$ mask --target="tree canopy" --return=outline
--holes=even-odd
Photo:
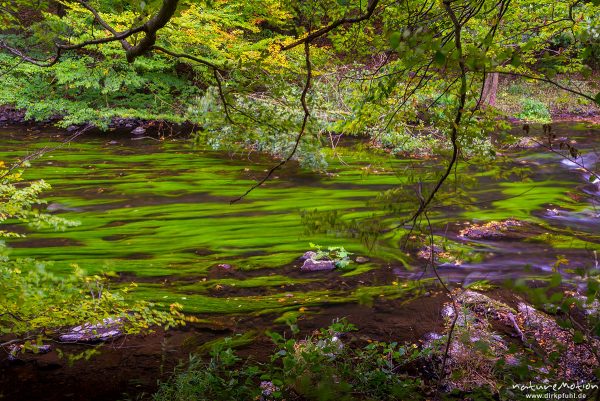
[[[315,0],[306,2],[258,0],[240,2],[164,0],[160,1],[70,0],[34,2],[23,0],[4,4],[0,38],[0,62],[4,67],[4,84],[0,89],[0,102],[26,111],[27,117],[35,120],[56,119],[59,126],[92,124],[105,129],[118,117],[194,124],[198,139],[217,148],[242,147],[270,153],[282,159],[277,167],[294,158],[316,170],[326,165],[319,148],[330,133],[364,136],[380,142],[396,143],[414,135],[437,143],[433,146],[450,152],[450,164],[440,180],[441,185],[457,158],[492,153],[488,134],[500,124],[488,103],[489,85],[500,74],[547,82],[590,103],[600,103],[600,94],[585,92],[575,83],[556,78],[562,74],[590,77],[598,59],[600,7],[597,1],[565,0],[542,4],[531,0],[378,1]],[[439,185],[435,186],[423,203],[428,204]]]

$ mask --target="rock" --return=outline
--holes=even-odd
[[[429,332],[431,333],[426,333],[422,338],[423,348],[431,348],[434,344],[435,342],[444,338],[444,336],[440,334],[433,332]]]
[[[506,320],[506,315],[512,314],[516,314],[516,311],[512,308],[501,302],[495,300],[484,294],[470,290],[466,290],[456,296],[456,300],[462,305],[482,315],[488,315],[497,320],[498,320],[510,323],[510,320]]]
[[[454,313],[454,309],[450,303],[446,303],[442,308],[440,313],[443,319],[444,318],[446,320],[453,318],[455,311]]]
[[[55,202],[51,202],[53,203],[48,204],[46,208],[47,212],[71,212],[80,211],[82,210],[78,208],[74,208]]]
[[[524,136],[526,137],[521,137],[517,142],[513,144],[510,148],[525,149],[532,149],[540,147],[542,144],[542,140],[539,138],[528,136]]]
[[[593,348],[598,349],[600,342],[596,339],[590,339],[590,344],[576,342],[571,332],[560,327],[552,317],[524,303],[519,303],[517,321],[528,339],[543,351],[545,355],[559,354],[559,359],[553,362],[555,379],[565,381],[590,381],[594,379],[594,373],[598,366],[595,356],[589,349]]]
[[[45,354],[51,351],[52,347],[49,345],[41,344],[43,345],[31,344],[26,347],[22,344],[14,344],[8,347],[8,361],[15,361],[19,359],[19,354],[25,352],[37,354]]]
[[[145,134],[146,130],[144,127],[139,126],[137,127],[130,132],[134,135],[141,135]]]
[[[363,264],[369,262],[370,260],[369,258],[361,256],[357,256],[355,259],[355,262],[359,264]]]
[[[59,340],[63,342],[98,342],[107,341],[119,337],[123,334],[120,329],[122,325],[121,319],[105,318],[102,323],[94,324],[87,323],[80,326],[73,327],[66,333],[59,336]]]
[[[589,302],[588,297],[575,293],[567,294],[571,296],[577,300],[578,304],[585,314],[589,316],[600,317],[600,302],[595,298],[590,301]]]
[[[444,305],[441,312],[446,324],[446,336],[455,322],[448,350],[448,356],[445,375],[447,381],[443,383],[446,390],[450,391],[454,389],[467,392],[479,386],[483,383],[495,383],[494,371],[497,361],[508,354],[508,343],[502,337],[495,334],[493,327],[488,319],[497,317],[503,312],[512,310],[507,306],[495,301],[483,294],[472,291],[460,291],[454,293],[455,305],[449,302]],[[440,339],[439,334],[426,339],[425,345],[432,347],[437,351],[437,359],[431,361],[440,363],[445,352],[446,342],[434,341]],[[476,380],[472,374],[473,370],[478,372]]]
[[[317,255],[317,253],[313,251],[306,251],[300,258],[300,260],[303,261],[310,259],[314,259]]]
[[[19,359],[18,356],[21,351],[21,345],[13,344],[8,347],[8,360],[11,361],[16,361]]]
[[[491,221],[487,223],[479,225],[480,224],[473,224],[459,232],[459,236],[471,239],[489,239],[493,240],[506,237],[512,227],[519,227],[523,224],[517,220],[509,219],[504,221]]]
[[[320,260],[306,259],[300,269],[302,271],[317,271],[332,270],[336,268],[336,265],[334,261],[326,260]]]
[[[441,312],[446,324],[446,336],[455,321],[454,328],[448,353],[445,389],[456,389],[468,391],[478,386],[482,382],[489,383],[493,386],[501,379],[495,376],[494,370],[497,362],[502,360],[506,365],[517,366],[527,362],[531,357],[531,350],[537,350],[537,357],[542,359],[545,364],[527,367],[541,381],[552,375],[551,380],[568,382],[593,380],[594,372],[598,367],[598,363],[589,348],[588,344],[577,343],[570,331],[561,328],[554,318],[521,301],[515,309],[502,302],[475,291],[466,290],[453,292],[454,303],[449,302],[444,305]],[[434,341],[440,338],[435,332],[423,338],[423,345],[433,349],[438,359],[432,358],[428,363],[435,364],[444,352],[445,343],[440,345]],[[508,346],[510,341],[507,336],[519,338],[522,348],[512,352]],[[591,338],[593,348],[600,347],[600,341]],[[473,380],[473,371],[478,371],[477,380]]]

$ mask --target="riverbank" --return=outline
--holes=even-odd
[[[582,122],[594,124],[600,124],[600,106],[591,101],[563,90],[549,83],[508,76],[500,77],[493,107],[505,118],[512,123],[549,123]],[[108,125],[108,131],[121,135],[164,137],[186,136],[198,130],[197,125],[190,123],[175,123],[164,120],[146,120],[131,118],[114,118]],[[2,105],[0,109],[0,127],[21,126],[38,129],[53,129],[55,124],[63,118],[58,115],[42,121],[35,121],[26,119],[26,110],[16,109],[9,105]],[[556,81],[568,87],[572,86],[585,93],[597,93],[599,89],[598,76],[585,79],[579,76],[557,76]],[[66,131],[72,132],[83,127],[81,126],[69,126]]]
[[[352,395],[352,399],[425,399],[442,395],[446,399],[468,399],[477,393],[477,400],[508,399],[517,401],[538,390],[516,390],[514,386],[536,383],[578,383],[583,386],[594,384],[592,371],[600,365],[589,349],[597,349],[596,340],[586,337],[574,343],[573,333],[582,333],[574,328],[558,327],[567,319],[575,319],[580,330],[590,330],[598,310],[572,309],[569,317],[563,313],[549,314],[532,307],[528,295],[497,287],[484,290],[454,290],[450,297],[441,287],[410,301],[379,298],[371,305],[330,309],[316,319],[300,319],[293,325],[267,323],[267,315],[258,322],[250,317],[221,320],[222,326],[191,323],[184,328],[142,336],[126,336],[102,345],[89,360],[69,361],[67,356],[87,351],[99,345],[53,344],[53,348],[61,350],[62,357],[55,351],[42,355],[28,354],[16,361],[1,361],[0,394],[7,400],[61,401],[66,400],[96,401],[133,399],[150,400],[153,394],[161,401],[205,400],[271,400],[282,399],[311,400],[328,393],[340,397]],[[563,302],[572,303],[572,293],[566,292]],[[449,333],[451,340],[447,357],[445,351]],[[577,393],[592,395],[589,389]],[[440,371],[447,369],[442,380]]]

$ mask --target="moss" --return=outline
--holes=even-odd
[[[184,306],[184,310],[190,313],[215,314],[244,314],[262,315],[276,312],[280,313],[301,308],[344,303],[369,303],[364,301],[378,297],[393,299],[404,297],[408,298],[417,295],[422,287],[422,283],[410,283],[399,285],[394,285],[362,287],[353,291],[342,291],[320,290],[304,292],[291,292],[272,294],[261,296],[243,296],[222,298],[194,293],[188,294],[181,288],[165,288],[157,284],[141,284],[132,295],[144,299],[148,299],[166,305],[173,303],[179,303]]]

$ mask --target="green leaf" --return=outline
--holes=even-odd
[[[434,61],[436,65],[441,66],[445,64],[446,60],[446,55],[442,52],[439,50],[435,53],[434,57]]]
[[[510,63],[512,66],[517,67],[522,64],[520,53],[514,52],[511,58]]]
[[[600,106],[600,92],[595,96],[595,100],[596,104]]]
[[[400,32],[393,32],[390,36],[389,40],[390,42],[390,46],[394,49],[398,48],[398,45],[399,47],[401,41],[402,35]]]

